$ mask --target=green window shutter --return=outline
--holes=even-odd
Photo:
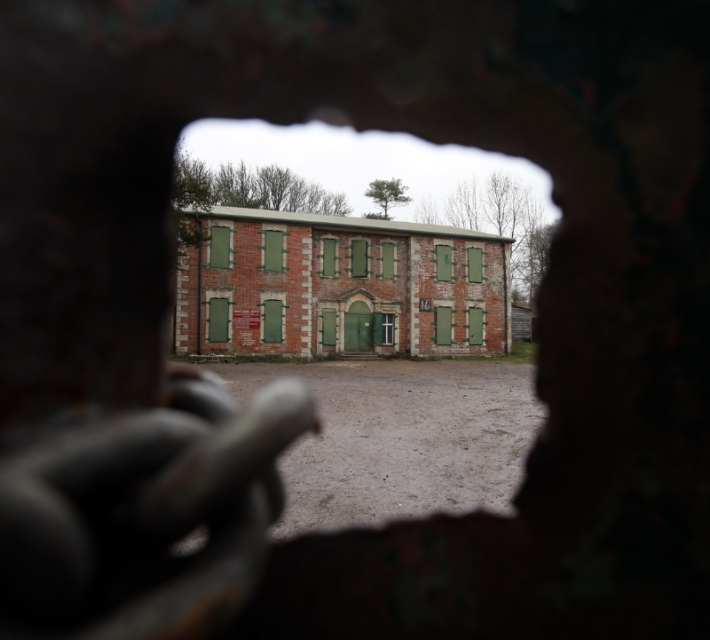
[[[394,279],[394,258],[395,246],[391,243],[384,243],[382,246],[382,277],[385,279]]]
[[[264,304],[264,342],[269,343],[282,343],[282,302],[277,300],[267,300]]]
[[[374,313],[373,339],[375,345],[379,346],[383,345],[383,313]]]
[[[483,345],[483,309],[471,308],[469,311],[469,344],[476,345]]]
[[[230,247],[231,229],[224,227],[212,227],[210,231],[210,267],[217,268],[228,268],[230,261]]]
[[[441,245],[436,245],[437,261],[437,279],[440,281],[452,281],[452,247]]]
[[[367,277],[367,240],[352,240],[352,277]]]
[[[436,341],[438,345],[450,345],[452,342],[451,338],[452,328],[452,308],[440,307],[436,309]]]
[[[209,300],[209,325],[208,342],[226,342],[229,340],[228,335],[229,313],[229,301],[225,298],[213,298]]]
[[[327,345],[336,345],[336,311],[323,311],[323,334],[322,344]]]
[[[336,241],[332,239],[323,239],[323,276],[334,276],[336,271],[336,262],[335,255]]]
[[[283,232],[277,231],[266,231],[265,236],[265,263],[264,268],[268,271],[283,271]]]
[[[475,283],[479,283],[483,282],[483,278],[482,274],[483,270],[482,255],[482,249],[476,248],[469,248],[468,251],[469,282]]]

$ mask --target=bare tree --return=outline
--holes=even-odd
[[[483,230],[484,227],[500,236],[516,238],[511,249],[510,272],[516,297],[521,302],[526,295],[529,302],[533,300],[549,259],[549,244],[556,225],[545,224],[544,204],[540,198],[533,195],[529,186],[522,183],[520,179],[503,172],[495,171],[486,180],[484,188],[480,189],[475,178],[458,184],[456,190],[446,198],[445,215],[447,222],[453,226],[474,230]]]
[[[458,183],[455,191],[448,196],[445,205],[445,218],[450,225],[461,228],[480,231],[482,227],[483,221],[482,203],[481,194],[476,179],[472,178],[471,180]]]
[[[302,212],[306,211],[306,204],[308,200],[309,191],[311,186],[304,178],[294,175],[293,179],[288,189],[287,201],[284,207],[284,211],[298,212]]]
[[[529,187],[523,185],[519,178],[512,177],[508,174],[496,171],[489,176],[484,197],[483,218],[493,229],[496,234],[500,236],[515,238],[516,242],[511,246],[510,273],[513,281],[519,279],[522,269],[522,262],[527,232],[527,214],[531,197],[531,192]]]
[[[320,184],[315,183],[308,184],[303,207],[301,210],[306,213],[316,214],[320,213],[321,202],[325,194],[325,190]]]
[[[522,211],[522,231],[519,235],[518,247],[516,253],[515,274],[522,283],[527,293],[529,304],[533,301],[535,288],[540,276],[539,269],[536,258],[535,238],[544,223],[544,208],[539,198],[534,197],[528,192],[523,202]]]
[[[290,194],[288,211],[299,211],[312,214],[338,216],[349,216],[353,210],[348,204],[346,194],[341,192],[328,192],[319,184],[315,182],[307,183],[302,178],[297,178],[292,187],[298,189],[298,197]]]
[[[282,210],[287,203],[289,190],[296,177],[290,169],[283,168],[276,164],[266,166],[257,168],[255,176],[258,194],[263,204],[264,208],[275,211]]]
[[[345,217],[343,216],[349,216],[353,211],[352,207],[350,207],[347,201],[347,195],[343,192],[332,192],[331,208],[328,214],[329,215]]]
[[[525,202],[530,192],[529,188],[523,186],[519,178],[512,177],[508,174],[496,171],[490,175],[486,185],[484,199],[483,218],[491,226],[499,236],[516,237],[524,223],[524,216]]]
[[[215,174],[213,180],[213,190],[215,203],[224,206],[247,208],[260,208],[263,203],[258,191],[255,178],[249,167],[242,160],[236,167],[230,163],[221,165]]]
[[[536,296],[542,279],[549,267],[550,259],[550,245],[559,223],[545,223],[541,221],[530,229],[527,237],[526,248],[527,256],[525,274],[525,281],[527,286],[528,302],[532,303]]]
[[[511,299],[512,303],[516,304],[521,303],[526,303],[526,296],[525,294],[518,284],[514,284],[511,294]]]
[[[421,224],[436,225],[442,224],[441,220],[439,216],[438,207],[429,194],[419,202],[415,206],[414,218],[416,222]]]
[[[341,192],[328,192],[319,183],[307,181],[290,170],[275,164],[251,169],[242,160],[238,165],[224,164],[213,174],[202,160],[193,159],[179,147],[176,151],[176,160],[173,193],[174,208],[179,209],[189,205],[205,212],[211,204],[247,208],[260,208],[281,211],[302,212],[325,215],[344,216],[350,215],[353,211],[347,202],[347,196]]]

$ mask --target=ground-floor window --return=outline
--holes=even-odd
[[[229,341],[229,300],[225,298],[211,298],[209,301],[209,316],[207,320],[209,327],[207,340],[210,342],[225,342]]]
[[[452,345],[452,326],[454,326],[452,322],[452,309],[448,307],[438,307],[436,310],[436,320],[435,325],[436,329],[435,342],[439,345]]]
[[[337,333],[337,316],[335,311],[324,311],[322,315],[322,344],[332,346],[336,345]]]
[[[394,345],[394,314],[383,314],[383,345]]]
[[[469,336],[468,340],[470,345],[483,345],[484,341],[483,334],[483,328],[486,323],[483,320],[484,310],[479,308],[469,308]]]
[[[279,300],[266,300],[264,303],[264,337],[263,341],[266,343],[279,343],[283,342],[282,330],[283,308],[283,303]]]

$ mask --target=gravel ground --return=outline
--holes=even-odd
[[[221,376],[240,402],[268,381],[285,376],[301,377],[314,392],[324,427],[321,435],[304,437],[281,457],[279,464],[288,489],[288,502],[285,514],[270,532],[276,541],[305,533],[356,526],[378,526],[389,520],[423,517],[435,512],[462,513],[479,506],[501,513],[514,513],[510,502],[521,480],[526,453],[545,419],[545,407],[533,395],[534,366],[476,361],[437,361],[433,362],[381,361],[349,362],[335,361],[307,365],[269,364],[200,364]]]

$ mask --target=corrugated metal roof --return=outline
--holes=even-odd
[[[347,229],[360,229],[381,232],[392,232],[433,236],[461,237],[474,239],[502,241],[512,243],[515,239],[450,226],[421,224],[415,223],[354,217],[329,216],[296,212],[273,211],[262,209],[248,209],[232,207],[214,206],[209,214],[204,214],[205,217],[215,217],[252,220],[262,220],[272,222],[313,225],[320,227],[335,227]],[[188,208],[185,213],[193,214]]]

